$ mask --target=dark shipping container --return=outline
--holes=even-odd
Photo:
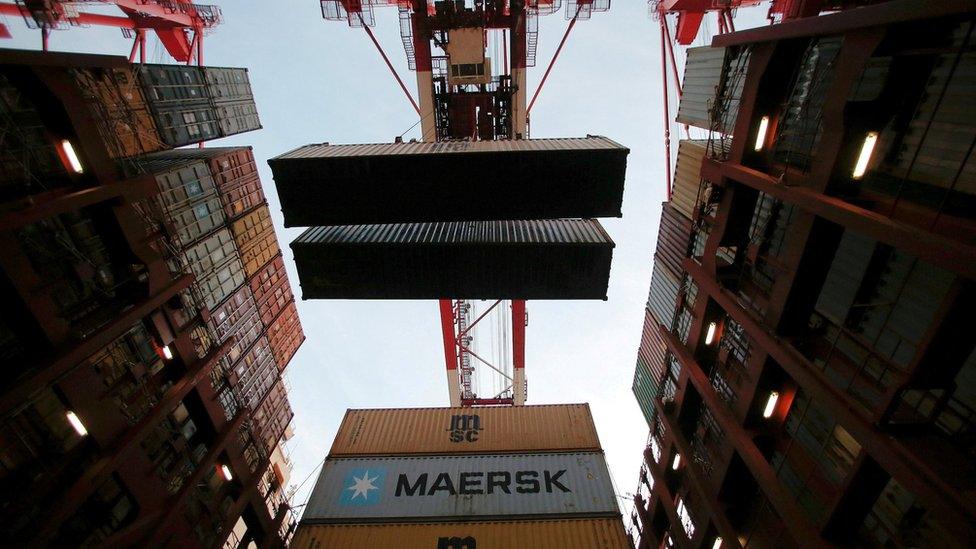
[[[270,160],[287,227],[403,222],[608,217],[621,217],[621,204],[628,149],[604,137],[592,136],[586,138],[354,145],[308,145]]]
[[[476,299],[606,299],[613,243],[597,220],[560,219],[553,220],[423,223],[316,227],[307,230],[291,244],[298,269],[303,299],[435,299],[461,297]]]

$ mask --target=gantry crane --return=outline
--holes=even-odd
[[[323,17],[364,29],[420,118],[421,140],[427,141],[519,139],[529,136],[529,114],[576,21],[609,9],[611,0],[566,0],[567,29],[531,100],[527,101],[526,69],[535,65],[539,15],[553,14],[561,9],[563,0],[320,0]],[[479,312],[475,311],[475,302],[463,299],[441,299],[439,305],[450,400],[451,406],[500,405],[523,405],[526,397],[525,352],[526,305],[524,300],[496,300]],[[399,11],[400,34],[410,70],[415,72],[419,101],[414,99],[370,29],[375,25],[374,8],[394,5]],[[474,350],[475,328],[493,315],[502,315],[511,346],[502,364],[485,357]],[[502,377],[501,390],[490,396],[479,396],[472,380],[477,365]],[[486,54],[490,36],[496,40],[501,32],[501,65]]]
[[[128,61],[134,62],[138,53],[140,62],[146,62],[146,30],[155,32],[168,53],[179,63],[203,65],[203,38],[206,31],[220,23],[222,13],[218,7],[171,0],[19,0],[15,3],[0,2],[0,15],[22,16],[29,27],[40,29],[43,50],[48,51],[50,31],[74,27],[83,27],[91,25],[116,27],[121,29],[124,35],[134,40]],[[123,16],[115,16],[79,11],[79,4],[102,5],[116,5]],[[0,23],[0,38],[10,38],[11,34],[4,24]]]

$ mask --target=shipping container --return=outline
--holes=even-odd
[[[202,68],[209,95],[215,103],[253,100],[253,96],[247,68],[209,67]]]
[[[638,352],[632,389],[641,410],[649,427],[654,425],[654,418],[656,414],[654,402],[659,392],[665,369],[666,346],[661,336],[657,319],[651,314],[650,310],[645,309],[645,315],[641,341]]]
[[[233,219],[266,202],[253,154],[250,147],[221,149],[221,155],[211,158],[211,169],[222,199],[228,219]]]
[[[272,355],[267,337],[260,334],[227,373],[231,384],[239,388],[243,405],[252,412],[258,408],[266,396],[280,378],[279,372],[276,366]]]
[[[220,130],[215,111],[211,105],[207,104],[199,105],[176,105],[169,107],[154,107],[153,114],[162,141],[169,147],[180,147],[220,137]]]
[[[221,229],[183,250],[182,264],[172,266],[174,272],[182,272],[187,267],[195,276],[194,285],[202,296],[205,307],[210,311],[245,282],[243,266],[231,233],[226,229]]]
[[[87,104],[110,157],[117,158],[131,157],[162,150],[165,146],[161,139],[135,70],[131,65],[123,67],[77,68],[69,71]]]
[[[671,202],[665,202],[662,207],[661,221],[659,225],[656,251],[654,256],[656,260],[662,263],[674,273],[680,273],[684,271],[682,264],[683,260],[688,256],[688,249],[692,228],[691,221],[678,211]]]
[[[291,244],[298,269],[303,299],[435,299],[462,296],[472,299],[606,299],[613,243],[597,220],[560,219],[554,220],[432,223],[316,227],[307,230]]]
[[[307,523],[393,522],[420,519],[454,519],[557,516],[565,518],[575,515],[613,517],[619,516],[619,510],[603,453],[585,453],[436,456],[329,458],[325,462],[309,498],[302,520]]]
[[[274,385],[266,394],[252,414],[252,424],[264,445],[266,451],[270,453],[278,442],[283,436],[294,415],[288,399],[287,390],[283,381],[279,377]]]
[[[412,524],[327,525],[300,524],[290,546],[295,549],[357,548],[438,549],[474,549],[478,547],[494,549],[628,549],[632,547],[621,520],[615,519],[582,519],[515,521],[416,523]]]
[[[280,254],[270,261],[249,280],[263,322],[267,327],[279,315],[287,304],[294,302],[294,298],[285,269],[283,258]]]
[[[233,221],[231,225],[245,268],[246,275],[250,278],[276,256],[281,254],[267,204],[257,208]]]
[[[231,103],[217,103],[214,107],[222,138],[228,136],[250,131],[257,130],[262,128],[256,106],[253,101],[238,101]]]
[[[689,220],[694,220],[694,213],[698,199],[702,179],[700,174],[707,144],[707,140],[681,140],[679,144],[678,155],[675,166],[674,179],[671,204]]]
[[[731,133],[734,127],[751,51],[747,48],[734,47],[730,48],[703,46],[687,49],[685,69],[677,117],[677,122],[724,133]]]
[[[218,342],[222,342],[248,324],[247,319],[257,315],[257,307],[251,290],[248,285],[243,285],[218,306],[211,310],[207,324],[211,332]]]
[[[533,451],[540,452],[599,450],[600,444],[588,404],[567,404],[508,407],[448,408],[352,409],[347,411],[329,453],[329,457],[384,455],[504,453]]]
[[[350,145],[310,144],[270,160],[287,227],[379,223],[523,219],[552,219],[566,217],[620,217],[628,149],[604,137],[592,136],[584,138]]]
[[[193,104],[210,104],[210,97],[202,67],[190,65],[138,64],[135,67],[147,99],[155,108],[166,109],[176,105],[183,106]]]
[[[299,319],[296,305],[293,301],[286,304],[279,314],[267,327],[267,333],[275,360],[280,372],[284,370],[305,339],[302,326]]]
[[[647,308],[659,323],[670,329],[672,325],[677,305],[677,301],[681,284],[681,276],[671,272],[663,263],[655,260],[652,272],[652,276],[648,299]]]

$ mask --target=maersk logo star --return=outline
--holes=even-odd
[[[379,501],[386,472],[382,469],[354,469],[347,475],[342,493],[338,502],[343,505],[353,505],[357,506],[372,505]]]

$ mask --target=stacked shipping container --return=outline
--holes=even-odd
[[[645,318],[632,389],[649,426],[653,424],[655,412],[654,401],[659,393],[665,372],[667,355],[659,330],[660,324],[670,329],[675,322],[684,279],[684,270],[681,263],[687,257],[692,235],[694,213],[697,209],[701,190],[701,179],[699,175],[702,160],[705,156],[705,141],[684,140],[679,143],[678,159],[675,171],[671,201],[663,203],[648,299],[645,312]]]
[[[587,404],[485,408],[451,408],[348,410],[312,494],[293,542],[295,547],[345,546],[354,547],[394,545],[420,548],[482,545],[503,548],[542,546],[569,548],[628,548],[615,495]]]
[[[216,343],[229,345],[221,363],[222,373],[214,378],[215,390],[234,392],[257,419],[255,425],[268,453],[274,448],[293,414],[282,389],[280,375],[304,339],[291,291],[250,148],[211,148],[178,150],[146,155],[138,160],[138,165],[145,171],[154,175],[159,191],[157,202],[161,222],[171,235],[171,270],[195,274],[193,289],[209,315],[208,326]],[[199,97],[208,87],[208,82],[190,80],[183,87],[173,81],[182,71],[162,71],[153,83],[159,98]],[[238,97],[230,92],[236,89],[243,93],[250,89],[235,83],[222,85],[233,89],[223,91],[224,97]],[[229,79],[235,73],[229,69],[218,69]]]

